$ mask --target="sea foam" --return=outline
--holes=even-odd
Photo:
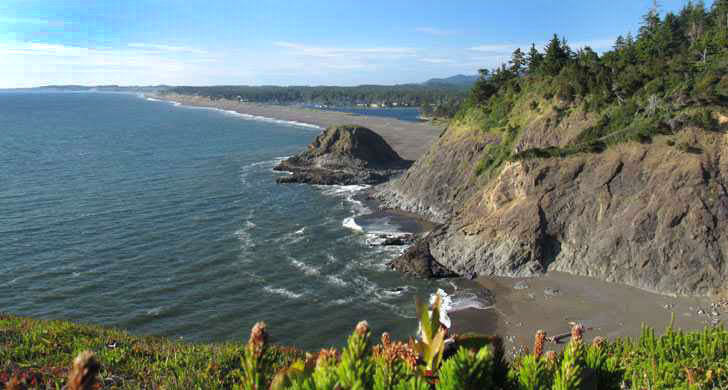
[[[301,293],[296,293],[291,291],[284,288],[277,288],[270,286],[266,286],[262,288],[264,289],[263,290],[269,293],[280,295],[289,298],[294,299],[298,299],[302,297],[304,295]]]
[[[342,222],[342,226],[349,229],[359,232],[363,232],[364,230],[361,226],[357,224],[354,217],[346,217]]]
[[[229,116],[232,116],[247,120],[251,120],[272,123],[289,126],[301,127],[318,130],[323,130],[323,127],[317,125],[296,121],[292,121],[279,119],[263,116],[242,113],[232,110],[221,109],[216,107],[198,106],[188,106],[176,101],[170,100],[163,100],[150,97],[145,97],[147,101],[158,102],[167,102],[176,107],[182,106],[186,108],[195,109],[201,109],[217,111]]]

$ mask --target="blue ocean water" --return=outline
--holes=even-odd
[[[126,94],[82,93],[0,93],[0,310],[22,315],[72,320],[118,326],[139,334],[163,335],[193,341],[219,341],[245,338],[254,322],[265,319],[274,340],[308,349],[343,343],[357,321],[366,318],[376,331],[389,330],[397,337],[407,337],[415,332],[414,296],[426,296],[441,284],[409,279],[383,266],[402,248],[369,247],[366,242],[367,235],[349,227],[358,228],[353,218],[368,213],[367,206],[353,197],[359,188],[276,184],[272,168],[278,159],[301,151],[320,131],[314,128],[243,119],[217,110],[183,107]],[[371,219],[364,230],[397,230],[397,222],[386,216]]]

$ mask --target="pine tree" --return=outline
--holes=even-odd
[[[615,49],[613,50],[621,50],[625,48],[626,44],[624,37],[621,35],[619,35],[616,40],[613,48]]]
[[[529,74],[533,74],[538,72],[542,63],[543,59],[543,55],[536,49],[535,44],[532,44],[527,57],[528,71]]]
[[[542,67],[546,74],[553,75],[557,75],[571,58],[571,50],[566,43],[565,39],[561,40],[555,33],[552,38],[546,46]]]
[[[511,67],[511,71],[516,75],[520,75],[527,63],[525,55],[521,49],[517,48],[513,53],[510,61]]]

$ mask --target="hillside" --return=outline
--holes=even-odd
[[[423,83],[424,85],[437,86],[451,86],[470,87],[476,83],[479,77],[480,76],[474,75],[465,75],[460,74],[444,78],[436,78],[430,79]]]
[[[728,68],[728,1],[720,0],[708,11],[699,3],[690,3],[678,14],[659,15],[655,9],[646,14],[638,35],[617,38],[614,49],[601,55],[588,48],[572,51],[565,39],[555,35],[542,53],[533,46],[527,54],[517,49],[509,65],[490,71],[483,70],[469,97],[437,143],[398,180],[388,184],[376,194],[386,206],[419,213],[443,225],[420,243],[433,258],[421,261],[440,265],[461,275],[530,276],[553,270],[597,277],[667,294],[684,295],[716,295],[728,293],[728,197],[727,184]]]

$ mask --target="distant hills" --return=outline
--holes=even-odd
[[[451,86],[470,87],[478,80],[479,76],[475,75],[465,75],[460,74],[445,78],[434,78],[426,81],[422,85],[433,86]]]

